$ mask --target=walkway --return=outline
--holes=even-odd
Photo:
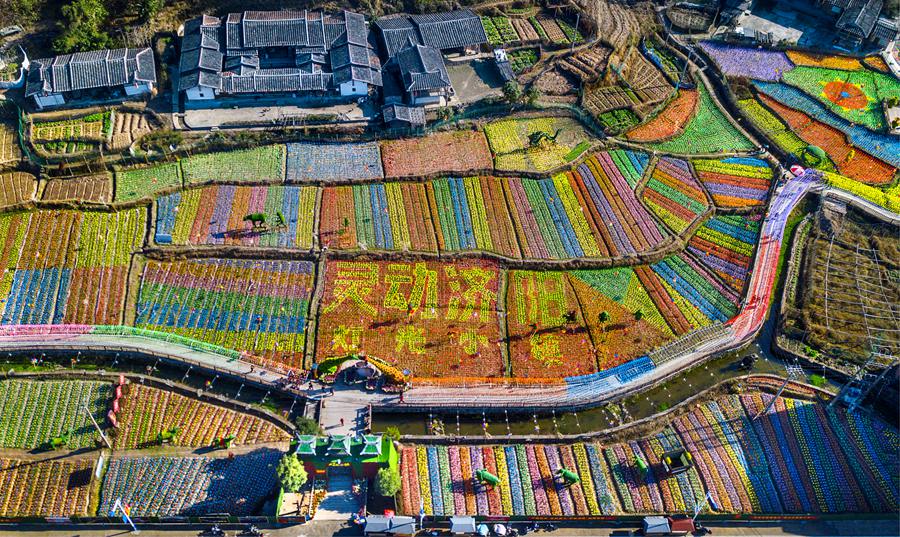
[[[348,521],[360,508],[358,498],[352,494],[352,486],[353,482],[349,467],[330,467],[328,471],[327,486],[327,491],[325,496],[319,504],[314,515],[313,520],[319,521],[324,520],[339,520]]]

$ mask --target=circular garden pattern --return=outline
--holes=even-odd
[[[827,83],[824,88],[824,95],[832,102],[843,108],[856,110],[865,108],[868,103],[868,99],[860,87],[852,83],[841,81],[833,81]]]

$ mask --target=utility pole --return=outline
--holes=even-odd
[[[802,379],[805,374],[801,366],[795,364],[786,366],[787,375],[785,378],[783,383],[775,395],[766,406],[766,407],[755,416],[754,416],[752,421],[754,421],[764,414],[766,414],[774,404],[776,400],[780,397],[787,385],[792,380]]]
[[[86,404],[84,404],[83,409],[89,418],[96,429],[101,438],[109,449],[113,449],[111,444],[100,428],[98,424],[92,415],[88,408]]]

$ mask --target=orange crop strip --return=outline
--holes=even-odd
[[[696,90],[681,90],[678,96],[672,101],[656,116],[644,124],[626,133],[626,138],[633,141],[642,142],[649,142],[658,141],[675,135],[684,127],[694,114],[698,100],[698,94]]]
[[[821,147],[836,165],[841,174],[867,184],[885,184],[892,181],[896,168],[849,144],[842,132],[830,126],[820,122],[801,112],[786,106],[764,94],[759,94],[760,101],[783,119],[794,132],[806,143]]]

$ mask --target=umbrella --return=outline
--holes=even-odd
[[[483,537],[487,537],[488,533],[489,535],[489,530],[487,525],[483,524],[479,524],[477,528],[477,533]]]
[[[507,529],[505,525],[501,524],[495,524],[493,528],[494,533],[499,536],[505,536],[507,533]]]

